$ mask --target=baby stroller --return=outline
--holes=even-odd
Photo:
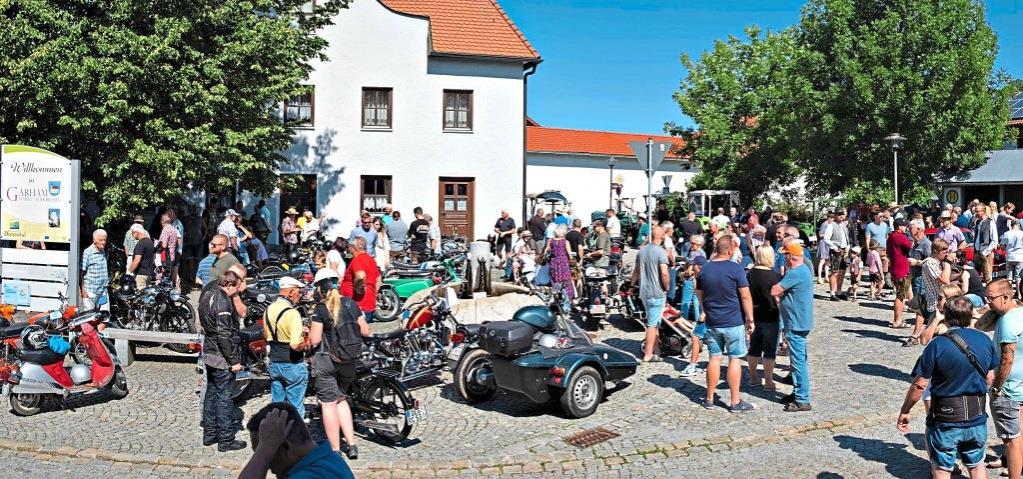
[[[681,312],[670,303],[665,305],[659,328],[658,341],[661,356],[669,356],[688,357],[692,350],[691,335],[696,325],[687,318],[683,318]],[[645,308],[638,296],[638,291],[632,287],[631,282],[623,282],[619,292],[623,306],[623,315],[631,318],[645,328],[647,321]],[[641,347],[645,349],[645,340]]]

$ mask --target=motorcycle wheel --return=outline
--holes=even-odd
[[[599,372],[589,366],[583,366],[571,377],[565,390],[561,393],[560,402],[561,408],[565,414],[572,418],[584,418],[594,413],[603,398],[604,389],[604,381]]]
[[[402,301],[393,289],[388,288],[379,290],[377,300],[377,308],[374,314],[374,318],[380,322],[388,322],[397,319],[401,309]]]
[[[14,413],[20,416],[31,416],[36,414],[41,411],[43,404],[43,398],[41,394],[19,393],[12,393],[10,396],[10,404]]]
[[[178,299],[173,302],[170,313],[174,315],[170,320],[165,322],[168,332],[185,333],[193,334],[197,332],[196,325],[196,314],[194,309],[187,299]],[[187,353],[191,352],[188,344],[166,344],[167,349],[177,353]]]
[[[490,353],[481,349],[474,349],[464,355],[453,372],[455,387],[460,396],[468,405],[491,400],[497,391],[496,386],[484,384],[477,380],[480,374],[493,374],[490,362]]]
[[[119,400],[125,398],[129,392],[125,375],[122,368],[118,367],[115,370],[114,376],[106,387],[106,391],[116,400]]]
[[[405,412],[415,407],[402,386],[394,380],[389,378],[376,377],[370,381],[363,391],[359,401],[365,404],[372,403],[378,407],[373,407],[376,411],[368,414],[370,420],[379,423],[394,423],[398,430],[397,434],[385,431],[380,431],[370,427],[366,428],[371,434],[392,444],[397,444],[407,439],[413,427],[405,420]]]

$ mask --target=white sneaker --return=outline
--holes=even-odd
[[[694,364],[690,364],[686,366],[686,368],[680,373],[684,377],[689,377],[695,375],[698,371],[697,366]]]

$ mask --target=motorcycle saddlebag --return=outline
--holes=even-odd
[[[530,325],[520,321],[499,321],[485,324],[480,330],[480,343],[482,348],[492,354],[499,356],[515,356],[527,352],[532,348],[534,336],[537,331]]]

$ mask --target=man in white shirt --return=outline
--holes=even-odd
[[[226,236],[228,240],[228,245],[229,249],[236,253],[239,251],[238,238],[238,230],[234,220],[239,214],[233,209],[228,209],[225,214],[224,220],[222,220],[217,229],[217,233]]]
[[[985,282],[990,282],[993,267],[994,251],[998,244],[998,238],[996,222],[990,217],[991,213],[988,206],[982,204],[977,207],[977,231],[974,244],[976,257],[974,261]]]
[[[719,227],[723,229],[727,227],[730,222],[730,218],[726,215],[725,216],[724,208],[719,207],[717,210],[717,215],[712,218],[713,221],[717,223]]]
[[[612,208],[605,211],[606,217],[605,226],[608,233],[612,239],[621,239],[621,224],[619,219],[617,218],[616,213]]]

